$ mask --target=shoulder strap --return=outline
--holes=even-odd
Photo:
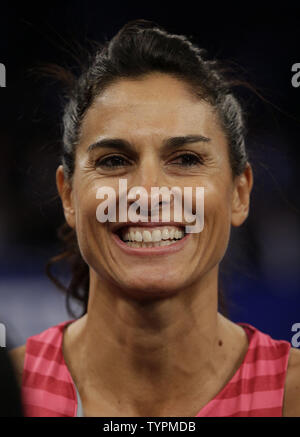
[[[27,339],[23,373],[22,380],[22,399],[25,412],[25,416],[45,416],[49,417],[60,416],[76,416],[77,405],[76,394],[71,376],[65,363],[62,351],[63,330],[65,326],[74,320],[69,320],[63,322]]]
[[[248,336],[249,344],[247,352],[240,367],[231,379],[213,400],[212,400],[199,412],[198,416],[221,417],[257,417],[261,416],[274,417],[282,417],[284,387],[289,353],[291,347],[290,343],[284,340],[276,340],[249,324],[245,323],[237,323],[244,328]]]

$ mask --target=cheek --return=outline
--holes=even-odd
[[[97,210],[99,205],[107,203],[107,191],[110,190],[116,192],[117,181],[115,185],[110,182],[109,184],[105,178],[100,179],[96,176],[82,176],[79,174],[74,184],[76,216],[76,228],[78,232],[86,233],[89,229],[85,229],[86,226],[90,227],[96,227],[101,228],[105,226],[105,223],[102,223],[97,220]],[[110,203],[114,204],[113,199],[110,195],[109,198],[111,199]]]
[[[224,179],[216,178],[208,179],[202,181],[198,186],[203,188],[203,197],[201,194],[196,200],[196,186],[193,187],[193,198],[192,202],[193,208],[193,213],[200,211],[200,205],[202,205],[201,198],[204,197],[204,217],[209,220],[210,218],[214,218],[218,221],[226,222],[230,222],[231,212],[231,187],[230,182]],[[190,196],[188,196],[188,204],[190,201]],[[197,199],[198,201],[198,209],[197,206]]]
[[[107,223],[99,223],[96,216],[96,209],[103,200],[97,199],[95,193],[83,193],[80,201],[77,205],[76,218],[76,230],[79,249],[82,257],[88,266],[99,273],[103,277],[107,277],[107,271],[110,271],[110,264],[111,260],[107,237]]]
[[[97,222],[96,213],[97,207],[102,200],[96,199],[96,192],[95,187],[86,187],[82,186],[76,192],[75,204],[76,222],[76,230],[79,247],[83,257],[86,260],[87,253],[93,250],[95,244],[98,239],[98,237],[101,238],[101,227],[105,225]]]
[[[212,256],[214,255],[219,262],[224,255],[228,245],[231,226],[231,196],[229,187],[225,184],[216,183],[218,184],[206,184],[204,191],[205,191],[204,198],[204,227],[202,231]]]

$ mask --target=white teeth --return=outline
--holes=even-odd
[[[169,233],[169,232],[168,228],[164,228],[162,232],[162,239],[165,240],[169,239],[170,238]]]
[[[161,236],[161,231],[159,230],[154,230],[152,233],[152,242],[157,242],[161,241],[162,237]]]
[[[167,241],[161,241],[160,244],[160,246],[165,246],[169,244],[169,242]]]
[[[172,240],[176,240],[180,239],[184,237],[184,230],[173,227],[165,227],[161,226],[160,229],[154,228],[153,230],[149,229],[142,229],[140,230],[133,227],[129,229],[128,228],[123,230],[122,237],[123,241],[135,242],[140,243],[146,244],[145,247],[152,247],[153,245],[157,245],[157,243],[168,242],[172,242]],[[144,247],[139,244],[138,247]]]
[[[176,230],[174,234],[174,238],[177,239],[178,239],[178,231]]]
[[[143,238],[141,232],[137,231],[135,233],[135,241],[140,242],[144,239]]]
[[[146,242],[150,242],[152,241],[151,232],[150,232],[146,230],[144,231],[143,232],[143,241]]]
[[[129,241],[125,243],[128,245],[128,246],[136,248],[147,248],[165,246],[175,244],[176,242],[175,240],[171,241],[169,240],[167,241],[163,241],[152,243],[134,242]]]

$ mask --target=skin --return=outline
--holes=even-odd
[[[120,414],[138,416],[149,415],[195,415],[223,386],[231,378],[243,359],[248,343],[244,330],[218,314],[217,306],[218,268],[227,248],[231,226],[240,226],[248,215],[250,194],[253,182],[252,172],[249,163],[241,176],[233,178],[229,162],[227,140],[212,107],[192,95],[184,82],[168,75],[154,73],[139,80],[120,80],[109,86],[96,100],[85,116],[76,155],[75,170],[72,181],[65,180],[62,166],[57,169],[57,185],[62,201],[67,222],[76,231],[82,256],[90,267],[90,294],[87,314],[66,329],[64,337],[64,356],[82,398],[85,415]],[[144,186],[150,195],[151,186],[185,187],[205,186],[205,226],[201,233],[191,235],[188,242],[181,251],[165,256],[133,257],[123,253],[112,241],[112,223],[99,223],[94,215],[100,201],[96,197],[97,189],[102,185],[113,187],[117,192],[119,178],[127,178],[128,186]],[[121,138],[131,142],[134,151],[129,156],[122,154],[131,163],[112,170],[94,165],[105,156],[120,153],[119,150],[94,150],[92,154],[87,152],[88,146],[105,137]],[[163,141],[166,137],[199,134],[211,139],[208,143],[198,142],[167,152],[163,147]],[[185,168],[178,155],[188,151],[202,157],[204,163]]]
[[[72,180],[65,179],[62,167],[57,169],[57,185],[68,224],[76,230],[81,253],[90,268],[90,293],[87,313],[64,330],[63,352],[66,363],[81,396],[85,416],[158,416],[195,416],[224,386],[232,377],[242,362],[249,345],[244,330],[217,312],[217,297],[219,264],[227,249],[231,226],[240,226],[247,218],[253,179],[250,163],[239,177],[232,176],[228,155],[228,145],[224,133],[212,108],[205,102],[195,99],[183,82],[168,75],[153,73],[139,80],[120,80],[109,86],[96,100],[85,116],[76,155],[75,171]],[[99,223],[96,219],[96,209],[100,202],[95,195],[100,186],[109,186],[117,190],[119,178],[127,178],[128,190],[133,186],[144,186],[150,194],[150,186],[205,186],[205,223],[202,233],[193,234],[182,250],[173,254],[148,257],[134,257],[123,253],[112,241],[112,230],[115,223]],[[300,416],[299,389],[300,351],[293,349],[290,354],[284,397],[284,416]],[[91,155],[86,151],[89,145],[104,137],[122,138],[131,142],[134,151],[129,156],[118,150],[94,150]],[[168,152],[162,148],[166,137],[199,134],[211,138],[208,143],[193,143]],[[122,155],[132,163],[113,170],[94,165],[96,161],[113,154]],[[179,155],[188,152],[203,156],[203,164],[190,167],[173,164],[180,162]],[[25,349],[25,345],[10,352],[21,382]]]

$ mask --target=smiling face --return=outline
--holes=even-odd
[[[71,185],[64,177],[62,167],[57,170],[57,184],[63,203],[66,220],[76,230],[79,246],[83,257],[91,269],[92,274],[115,285],[125,293],[135,298],[167,297],[198,281],[210,272],[215,271],[227,248],[231,225],[238,226],[247,218],[252,180],[252,174],[249,166],[241,176],[233,178],[229,160],[229,151],[225,134],[211,105],[192,96],[185,82],[166,74],[152,73],[140,79],[121,79],[108,86],[96,99],[85,115],[82,125],[80,140],[76,152],[75,169]],[[117,195],[116,199],[118,204],[119,179],[127,179],[128,190],[132,187],[143,186],[151,199],[151,187],[179,187],[184,194],[184,187],[192,187],[193,197],[197,187],[204,187],[204,227],[202,232],[189,234],[179,242],[149,249],[149,243],[139,244],[146,247],[129,248],[135,243],[123,243],[117,235],[116,230],[122,223],[100,223],[96,217],[96,210],[101,201],[96,198],[97,189],[104,186],[113,188]],[[160,238],[181,237],[171,226],[153,228],[131,228],[117,231],[125,239],[134,239],[139,231],[138,239]],[[203,136],[192,141],[170,141],[171,137]],[[117,139],[123,141],[107,142],[99,147],[103,139]]]

